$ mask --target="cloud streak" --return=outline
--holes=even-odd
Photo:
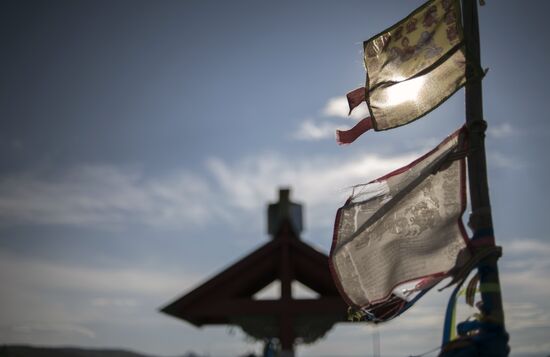
[[[0,180],[0,223],[4,225],[23,224],[35,224],[88,225],[111,227],[131,223],[143,223],[150,226],[174,225],[174,223],[191,224],[205,221],[211,212],[201,205],[193,205],[198,200],[209,196],[209,188],[200,177],[183,172],[159,178],[148,179],[140,171],[106,165],[79,166],[64,172],[60,172],[52,177],[46,177],[36,173],[27,173],[5,177]]]
[[[90,329],[77,324],[63,323],[38,323],[30,323],[20,324],[12,326],[12,330],[17,333],[26,334],[31,334],[50,333],[66,335],[72,335],[74,334],[83,336],[92,339],[96,337],[95,332]]]
[[[45,341],[70,341],[74,337],[83,337],[91,340],[96,337],[93,326],[103,325],[116,326],[148,326],[153,329],[156,325],[171,322],[157,312],[158,307],[169,299],[194,286],[200,279],[200,275],[187,271],[170,271],[155,269],[121,267],[117,268],[93,268],[21,257],[7,252],[0,251],[0,279],[3,289],[0,299],[0,333],[10,336],[12,341],[35,342],[39,338]]]
[[[153,271],[145,269],[126,268],[108,269],[82,267],[53,262],[42,261],[34,259],[25,259],[0,251],[0,281],[13,286],[13,291],[25,289],[31,290],[36,288],[47,289],[63,292],[85,292],[96,296],[107,295],[138,296],[165,297],[178,293],[182,286],[190,286],[198,281],[199,277],[188,272],[169,273],[165,271]],[[136,304],[135,300],[127,298],[95,298],[90,305],[98,306],[117,305],[124,305],[128,306]],[[5,291],[11,291],[7,287]]]
[[[506,122],[504,123],[500,123],[493,126],[489,126],[487,130],[488,135],[493,138],[498,139],[503,139],[508,138],[514,135],[516,131],[516,130],[513,126]]]
[[[327,121],[327,118],[349,118],[356,121],[364,118],[369,115],[368,108],[364,102],[353,110],[355,111],[348,115],[349,109],[346,96],[335,97],[329,98],[322,109],[318,118],[314,119],[309,118],[301,122],[298,128],[291,135],[292,139],[307,141],[316,141],[324,139],[335,138],[335,133],[337,129],[346,129],[346,126],[352,127],[352,123],[344,124],[338,124],[333,122]]]
[[[349,108],[346,96],[340,96],[338,97],[334,97],[329,99],[322,110],[322,115],[326,117],[350,118],[358,120],[363,118],[369,115],[368,108],[364,102],[353,110],[353,112],[348,116]]]
[[[308,222],[321,227],[332,226],[335,208],[342,204],[351,191],[346,189],[356,184],[369,181],[414,159],[415,154],[407,154],[400,156],[385,157],[376,155],[359,155],[344,161],[328,157],[289,160],[274,154],[267,154],[246,159],[234,164],[230,164],[214,158],[207,163],[222,191],[222,198],[239,208],[254,212],[264,207],[266,201],[273,197],[274,188],[281,186],[291,186],[297,195],[297,199],[307,204],[306,211]]]
[[[309,119],[302,122],[296,132],[292,134],[292,138],[299,140],[310,141],[315,141],[328,138],[335,138],[335,133],[339,126],[333,123],[327,122],[318,123],[313,120]]]
[[[206,172],[201,175],[184,170],[157,177],[148,177],[142,172],[114,166],[81,166],[56,174],[53,178],[30,173],[0,178],[0,224],[5,226],[29,224],[86,226],[99,228],[130,227],[137,224],[159,228],[174,227],[185,228],[205,224],[216,218],[229,223],[243,214],[255,214],[270,200],[277,186],[292,186],[307,206],[312,222],[332,220],[334,208],[343,201],[347,193],[341,189],[372,179],[413,160],[416,155],[411,153],[398,156],[361,155],[352,157],[343,162],[333,157],[300,158],[288,159],[276,154],[265,153],[252,156],[231,163],[214,157],[205,162]]]

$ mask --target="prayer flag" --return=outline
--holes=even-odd
[[[406,283],[423,279],[417,287],[419,291],[449,275],[454,269],[462,267],[471,257],[467,245],[467,237],[461,218],[466,206],[464,151],[461,151],[464,129],[460,129],[427,154],[408,165],[366,184],[355,187],[351,197],[337,212],[330,258],[331,271],[342,295],[350,305],[361,308],[388,309],[389,303],[393,301],[402,308],[395,298],[402,295],[396,288]]]
[[[366,85],[347,94],[350,112],[365,100],[371,116],[364,119],[353,128],[347,131],[337,131],[337,139],[340,144],[350,144],[360,135],[371,128],[380,131],[404,125],[421,117],[434,109],[465,84],[465,59],[460,7],[459,0],[430,0],[415,10],[407,17],[383,32],[364,42],[364,62],[367,73]]]

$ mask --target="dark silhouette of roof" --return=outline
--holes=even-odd
[[[274,238],[185,295],[164,307],[161,311],[170,315],[187,321],[196,326],[215,324],[233,324],[241,326],[249,335],[258,338],[278,337],[284,350],[291,350],[296,338],[312,341],[321,336],[336,322],[346,320],[347,305],[340,296],[330,274],[327,256],[301,241],[295,230],[302,230],[301,206],[289,201],[289,190],[280,190],[280,202],[269,206],[269,231]],[[281,295],[279,299],[265,300],[255,300],[252,296],[276,280],[281,281]],[[318,298],[304,299],[293,299],[291,291],[291,284],[294,279],[319,294]]]

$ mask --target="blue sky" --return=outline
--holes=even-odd
[[[0,299],[0,343],[123,347],[164,356],[192,350],[214,356],[233,356],[260,348],[236,329],[213,327],[199,329],[156,312],[160,307],[266,241],[266,204],[276,199],[278,186],[292,186],[292,198],[304,204],[306,229],[302,238],[325,252],[329,249],[334,215],[354,184],[364,183],[413,160],[464,123],[463,90],[424,118],[399,129],[363,135],[355,144],[340,148],[334,141],[334,129],[351,127],[359,117],[346,117],[344,94],[364,83],[361,42],[408,15],[421,1],[349,1],[231,1],[96,2],[86,1],[3,1],[0,5]],[[546,185],[549,172],[545,145],[550,138],[547,110],[550,54],[547,25],[550,2],[489,0],[480,10],[482,65],[490,69],[483,82],[490,186],[497,240],[505,249],[500,265],[507,321],[514,355],[547,355],[550,350],[550,288],[548,284],[550,245],[545,222],[550,207]],[[400,356],[431,349],[439,340],[447,292],[431,294],[399,320],[380,327],[382,354]],[[360,356],[371,350],[372,327],[340,324],[321,343],[298,348],[298,356]]]

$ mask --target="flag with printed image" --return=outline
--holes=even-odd
[[[407,300],[398,289],[406,283],[424,281],[416,292],[424,290],[428,281],[437,282],[463,266],[470,258],[467,242],[467,237],[461,218],[466,206],[465,173],[465,158],[460,153],[465,129],[459,129],[430,152],[408,165],[366,184],[356,186],[352,195],[337,212],[330,258],[330,265],[333,277],[342,295],[349,305],[373,311],[400,310],[407,307],[399,302]]]
[[[383,32],[364,42],[364,63],[367,74],[366,85],[351,92],[347,96],[350,112],[362,102],[366,102],[371,116],[362,120],[352,129],[345,131],[337,131],[337,140],[339,144],[349,144],[366,131],[372,128],[378,131],[397,127],[418,119],[434,109],[465,84],[466,80],[465,72],[466,68],[460,6],[459,0],[430,0],[415,10],[407,17]]]

